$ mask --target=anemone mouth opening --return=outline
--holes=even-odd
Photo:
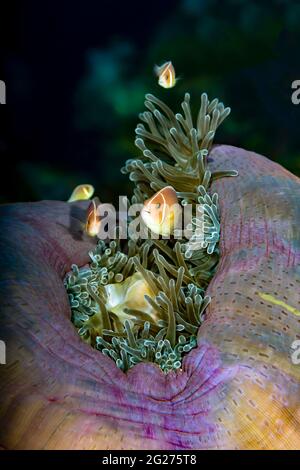
[[[114,360],[117,366],[125,372],[140,362],[155,362],[164,373],[180,369],[183,356],[197,346],[197,332],[204,319],[205,310],[211,299],[205,295],[205,291],[216,270],[219,258],[220,213],[217,194],[209,192],[210,183],[215,179],[225,176],[237,176],[235,171],[211,172],[208,166],[208,155],[217,128],[230,112],[230,108],[226,108],[216,98],[210,102],[204,92],[201,97],[201,105],[194,127],[190,106],[190,95],[186,93],[182,104],[183,114],[174,114],[168,106],[153,95],[147,94],[145,104],[148,110],[140,115],[141,122],[136,129],[136,145],[142,152],[141,158],[128,160],[122,170],[136,186],[130,204],[143,203],[150,229],[155,229],[159,235],[169,234],[169,226],[158,227],[156,214],[150,216],[147,203],[154,200],[159,207],[164,199],[161,195],[162,190],[180,209],[190,204],[197,209],[190,223],[193,233],[191,237],[177,240],[173,237],[148,239],[129,239],[126,249],[118,238],[107,243],[100,240],[95,250],[90,253],[91,263],[86,267],[80,269],[75,265],[64,281],[70,300],[73,322],[83,340]],[[169,222],[176,220],[176,214],[169,213]],[[197,212],[200,206],[201,214]]]

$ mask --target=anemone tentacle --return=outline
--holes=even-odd
[[[111,241],[108,245],[101,241],[94,252],[90,253],[91,263],[89,267],[80,270],[75,266],[72,273],[65,281],[72,309],[72,320],[82,338],[94,347],[113,359],[121,370],[126,371],[139,362],[156,362],[165,373],[180,368],[183,356],[197,345],[196,334],[204,319],[205,310],[211,299],[204,293],[216,270],[219,258],[220,213],[217,193],[208,193],[212,181],[225,176],[236,176],[237,172],[233,170],[213,172],[209,169],[208,156],[217,128],[231,111],[215,98],[210,102],[206,94],[202,93],[200,110],[194,125],[190,105],[190,96],[187,92],[181,105],[184,114],[174,114],[166,104],[151,94],[147,94],[145,104],[147,111],[140,114],[141,123],[137,124],[135,144],[141,152],[140,158],[128,160],[122,170],[135,185],[131,203],[143,203],[157,191],[169,186],[173,187],[182,207],[190,203],[195,213],[189,228],[193,235],[189,238],[162,240],[131,240],[127,248],[121,246],[120,241]],[[107,292],[115,292],[119,303],[117,307],[112,308]],[[141,304],[139,298],[142,294],[147,305]],[[133,291],[129,300],[129,290]]]

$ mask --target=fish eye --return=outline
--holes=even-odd
[[[159,209],[161,205],[161,203],[157,203],[156,206],[157,209]]]

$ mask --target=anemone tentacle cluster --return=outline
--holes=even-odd
[[[209,192],[212,180],[226,176],[237,176],[237,171],[211,172],[208,166],[208,156],[217,128],[231,111],[216,99],[209,101],[206,94],[202,93],[200,109],[194,127],[190,105],[190,95],[186,92],[182,106],[183,114],[174,114],[168,106],[153,95],[147,94],[145,104],[147,110],[140,115],[141,123],[137,125],[135,143],[141,152],[140,158],[128,160],[121,171],[135,184],[130,204],[143,203],[156,192],[168,186],[174,187],[181,206],[192,204],[197,210],[191,221],[192,237],[188,239],[130,239],[126,245],[117,239],[106,243],[100,239],[95,250],[90,253],[91,262],[88,267],[80,268],[73,266],[72,271],[65,279],[65,284],[70,300],[73,322],[83,340],[113,359],[118,367],[125,372],[139,362],[154,362],[165,372],[180,369],[183,356],[197,345],[197,332],[204,319],[205,310],[211,299],[205,295],[205,291],[216,270],[219,258],[220,215],[217,194]]]

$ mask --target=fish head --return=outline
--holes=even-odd
[[[153,195],[152,197],[144,202],[144,206],[141,212],[142,219],[146,225],[153,233],[167,236],[171,235],[178,221],[181,214],[181,207],[178,202],[176,192],[172,186],[167,186]]]

